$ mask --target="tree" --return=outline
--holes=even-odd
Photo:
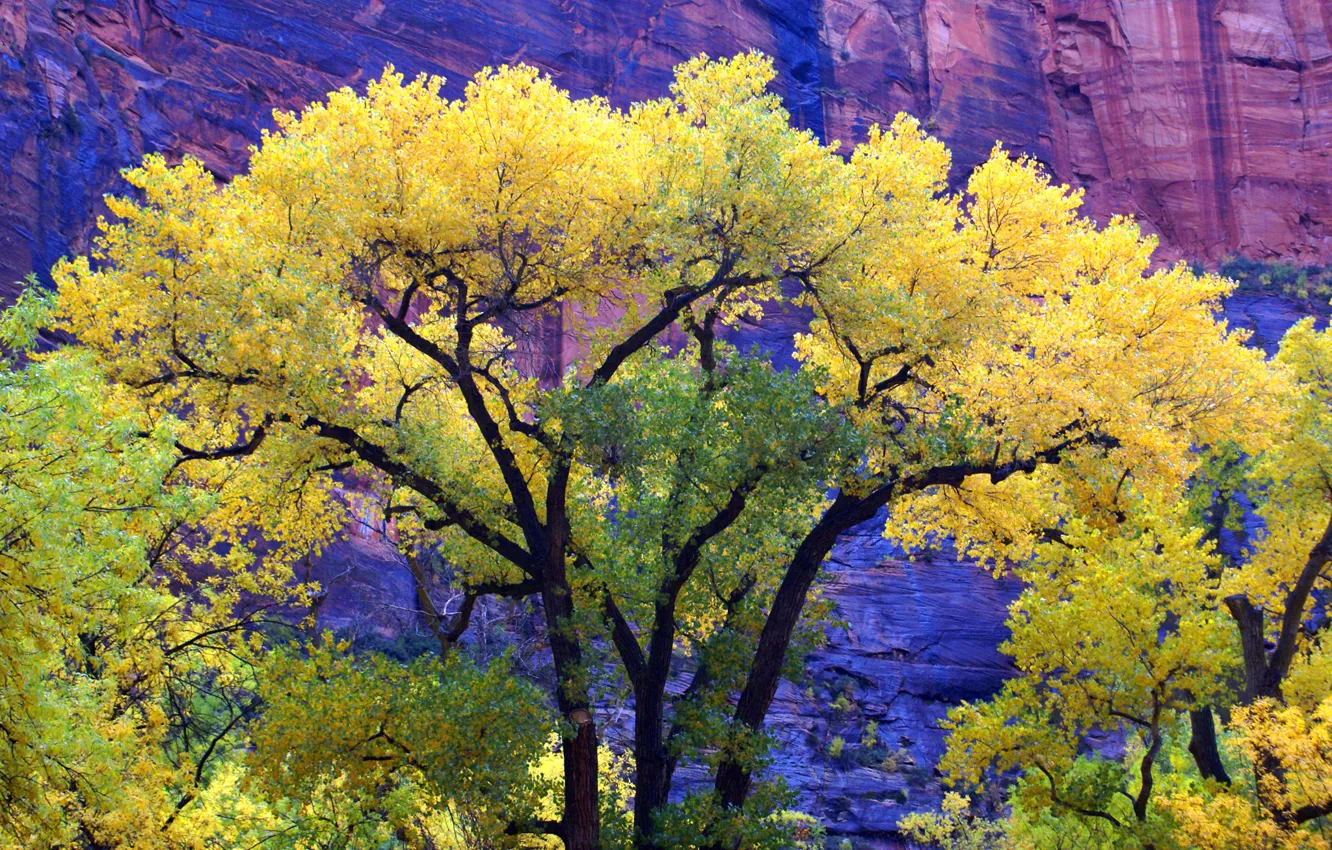
[[[1332,750],[1328,747],[1327,724],[1332,702],[1332,674],[1322,641],[1329,624],[1324,601],[1329,588],[1328,566],[1332,559],[1332,394],[1326,378],[1332,363],[1332,335],[1316,331],[1308,318],[1292,328],[1283,339],[1277,359],[1295,385],[1274,447],[1256,458],[1249,476],[1264,529],[1247,562],[1227,576],[1222,586],[1225,606],[1238,629],[1243,685],[1230,699],[1238,705],[1236,723],[1241,745],[1252,765],[1257,802],[1285,840],[1296,841],[1291,835],[1299,826],[1332,816]]]
[[[175,417],[149,418],[124,390],[104,382],[88,352],[72,346],[44,353],[34,347],[36,328],[51,323],[51,297],[32,287],[0,319],[0,340],[11,355],[0,367],[0,513],[5,517],[0,552],[0,847],[93,850],[264,846],[419,847],[411,832],[465,847],[466,831],[488,834],[499,811],[536,817],[545,801],[533,773],[547,748],[542,722],[548,713],[537,688],[509,676],[507,663],[480,669],[460,657],[403,668],[367,653],[351,653],[327,640],[305,653],[290,638],[314,588],[295,583],[291,567],[338,529],[314,522],[316,503],[247,485],[236,502],[180,477],[184,462]],[[248,521],[258,512],[272,522],[261,532]],[[311,738],[310,725],[334,734]]]
[[[558,682],[554,695],[563,727],[563,810],[550,829],[572,850],[601,846],[595,695],[608,684],[601,648],[610,646],[635,698],[635,843],[656,848],[687,830],[711,843],[754,842],[784,822],[750,780],[764,758],[763,721],[781,676],[803,644],[799,627],[822,563],[840,534],[892,507],[896,531],[917,540],[948,531],[994,552],[1020,552],[1059,516],[1114,502],[1125,467],[1144,491],[1169,491],[1191,471],[1190,446],[1226,432],[1264,390],[1260,359],[1212,318],[1226,283],[1177,268],[1147,274],[1153,243],[1122,219],[1101,230],[1076,215],[1079,197],[1000,149],[971,176],[965,197],[947,195],[948,152],[905,115],[845,157],[795,129],[767,87],[770,62],[753,54],[681,65],[670,97],[619,112],[598,99],[574,100],[526,66],[482,71],[456,103],[439,97],[439,79],[404,80],[389,71],[361,97],[346,89],[296,115],[280,115],[243,176],[220,188],[199,163],[150,157],[127,176],[143,199],[114,199],[95,256],[55,268],[65,325],[148,411],[179,411],[188,425],[178,448],[196,485],[224,494],[283,481],[291,493],[325,492],[339,474],[376,493],[406,549],[439,551],[457,571],[469,602],[484,594],[539,597]],[[733,327],[783,302],[813,314],[792,374],[726,343]],[[679,758],[699,757],[715,767],[715,793],[666,804]],[[682,696],[665,696],[680,655],[694,656]]]
[[[240,730],[256,710],[255,681],[248,661],[250,641],[277,610],[291,604],[303,590],[292,582],[282,549],[304,542],[273,534],[271,556],[259,564],[245,546],[209,547],[201,530],[209,519],[216,540],[237,529],[238,508],[187,487],[162,486],[177,461],[175,419],[145,417],[120,388],[105,384],[89,352],[72,347],[41,355],[33,349],[37,327],[51,322],[51,299],[31,290],[0,316],[0,338],[8,355],[0,368],[0,748],[0,847],[171,848],[191,846],[216,830],[209,801],[219,772],[235,753]]]
[[[549,713],[536,686],[510,675],[506,658],[482,667],[456,653],[403,665],[372,653],[350,653],[328,635],[306,652],[279,651],[268,658],[262,674],[264,706],[249,735],[254,754],[245,764],[252,794],[273,810],[264,818],[252,818],[255,839],[242,844],[273,844],[288,829],[303,837],[333,835],[332,846],[359,847],[488,846],[512,821],[538,821],[551,788],[533,774],[546,746]],[[315,810],[290,812],[296,804]]]
[[[1131,492],[1124,494],[1125,520],[1098,530],[1079,518],[1068,523],[1031,563],[1017,570],[1028,586],[1011,610],[1012,638],[1003,646],[1021,672],[991,702],[955,710],[944,769],[964,784],[979,784],[985,768],[1023,772],[1020,808],[1027,813],[1053,808],[1080,821],[1108,847],[1152,845],[1157,840],[1158,773],[1168,769],[1169,742],[1190,710],[1216,704],[1235,659],[1229,639],[1232,629],[1219,609],[1216,584],[1217,557],[1199,546],[1203,531],[1182,518],[1183,507],[1139,502]],[[1099,733],[1125,738],[1123,759],[1087,759],[1087,739]]]
[[[1314,825],[1332,813],[1332,764],[1327,725],[1332,685],[1321,639],[1329,622],[1320,601],[1327,592],[1329,549],[1329,398],[1326,383],[1332,339],[1305,320],[1289,331],[1271,368],[1276,396],[1231,442],[1200,451],[1198,472],[1168,507],[1125,486],[1119,514],[1073,519],[1056,530],[1033,562],[1019,570],[1030,585],[1012,611],[1013,637],[1006,646],[1021,672],[992,702],[958,709],[944,767],[958,780],[975,785],[989,769],[1020,771],[1013,829],[1034,847],[1054,846],[1052,833],[1033,828],[1046,816],[1106,847],[1327,847],[1325,836]],[[1251,541],[1219,547],[1226,519],[1242,520],[1246,508],[1261,525]],[[1089,737],[1117,736],[1128,742],[1124,757],[1087,750]],[[1213,712],[1230,721],[1219,741]]]

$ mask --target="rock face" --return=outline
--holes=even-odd
[[[796,122],[828,138],[857,142],[871,125],[904,110],[917,115],[953,146],[959,180],[998,140],[1047,164],[1059,179],[1087,188],[1087,209],[1097,217],[1132,214],[1162,237],[1166,257],[1215,258],[1229,251],[1332,261],[1332,0],[753,0],[486,0],[2,0],[0,14],[0,280],[7,282],[84,248],[103,193],[117,187],[117,171],[149,151],[198,155],[223,178],[238,172],[273,108],[295,108],[339,85],[362,83],[390,62],[406,73],[442,73],[455,95],[469,75],[487,64],[522,61],[538,64],[577,94],[604,94],[619,104],[664,93],[673,63],[703,50],[718,56],[754,47],[777,57],[782,89]]]
[[[1011,663],[996,648],[1008,636],[1004,622],[1008,606],[1021,590],[1015,579],[994,579],[978,567],[941,553],[917,559],[906,559],[881,538],[882,520],[872,520],[844,538],[832,552],[824,592],[837,603],[836,615],[846,627],[829,631],[827,646],[808,657],[805,682],[780,684],[767,724],[780,743],[771,769],[799,791],[799,810],[818,816],[833,839],[850,838],[856,848],[896,848],[896,823],[909,812],[937,810],[944,789],[934,767],[944,752],[945,734],[939,725],[953,705],[989,698],[1012,672]]]

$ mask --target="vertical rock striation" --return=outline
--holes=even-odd
[[[701,51],[722,55],[754,47],[778,58],[782,90],[796,122],[823,136],[853,143],[900,110],[918,115],[954,148],[958,181],[998,140],[1047,164],[1059,179],[1087,188],[1087,210],[1097,218],[1129,214],[1163,237],[1164,257],[1215,258],[1233,251],[1332,262],[1332,0],[804,0],[561,0],[3,0],[0,13],[0,278],[6,282],[84,248],[103,193],[117,188],[117,172],[149,151],[200,156],[223,179],[237,172],[274,108],[294,108],[338,85],[363,83],[390,61],[406,73],[441,73],[455,95],[469,75],[485,65],[525,60],[546,69],[578,94],[601,94],[620,104],[664,92],[673,63]]]

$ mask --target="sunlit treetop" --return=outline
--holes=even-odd
[[[1332,813],[1332,751],[1328,745],[1332,682],[1327,656],[1325,602],[1332,559],[1332,437],[1327,376],[1332,373],[1332,337],[1306,320],[1288,331],[1272,364],[1270,408],[1257,417],[1265,431],[1258,440],[1246,440],[1244,420],[1235,422],[1232,440],[1197,449],[1195,473],[1167,503],[1131,481],[1118,484],[1112,511],[1069,519],[1046,530],[1032,560],[1015,567],[1028,586],[1010,611],[1011,638],[1003,647],[1020,671],[992,701],[959,707],[950,714],[954,730],[941,768],[962,785],[994,781],[1000,771],[1021,772],[1007,834],[1015,847],[1049,847],[1056,834],[1074,835],[1090,846],[1327,848],[1324,820]],[[1124,753],[1099,743],[1108,733],[1127,742]]]

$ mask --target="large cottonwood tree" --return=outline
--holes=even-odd
[[[55,269],[66,325],[148,409],[177,411],[188,424],[178,449],[195,484],[227,492],[259,480],[288,482],[293,497],[348,473],[379,496],[406,549],[436,549],[456,568],[469,608],[478,594],[539,597],[555,668],[564,739],[563,808],[557,823],[510,824],[555,833],[573,850],[602,845],[595,706],[603,647],[611,647],[634,695],[636,844],[752,842],[774,823],[751,794],[763,753],[762,726],[823,561],[841,533],[890,507],[894,532],[913,540],[938,532],[1020,549],[1066,514],[1115,501],[1127,468],[1143,492],[1168,492],[1192,471],[1191,445],[1217,440],[1265,389],[1261,361],[1212,317],[1226,284],[1179,268],[1149,272],[1152,243],[1125,220],[1099,228],[1076,215],[1079,197],[998,148],[958,196],[947,194],[948,151],[904,116],[844,156],[794,128],[767,86],[774,74],[767,59],[748,55],[681,65],[670,97],[619,111],[596,99],[574,100],[529,67],[482,71],[456,102],[439,96],[440,81],[384,75],[362,97],[346,89],[280,122],[252,156],[249,172],[221,188],[199,163],[150,157],[128,176],[142,198],[114,200],[95,255]],[[729,328],[786,301],[809,311],[813,324],[796,340],[800,369],[787,373],[725,343]],[[678,759],[699,757],[715,769],[715,793],[667,803]],[[681,655],[693,656],[683,694],[667,696]]]

